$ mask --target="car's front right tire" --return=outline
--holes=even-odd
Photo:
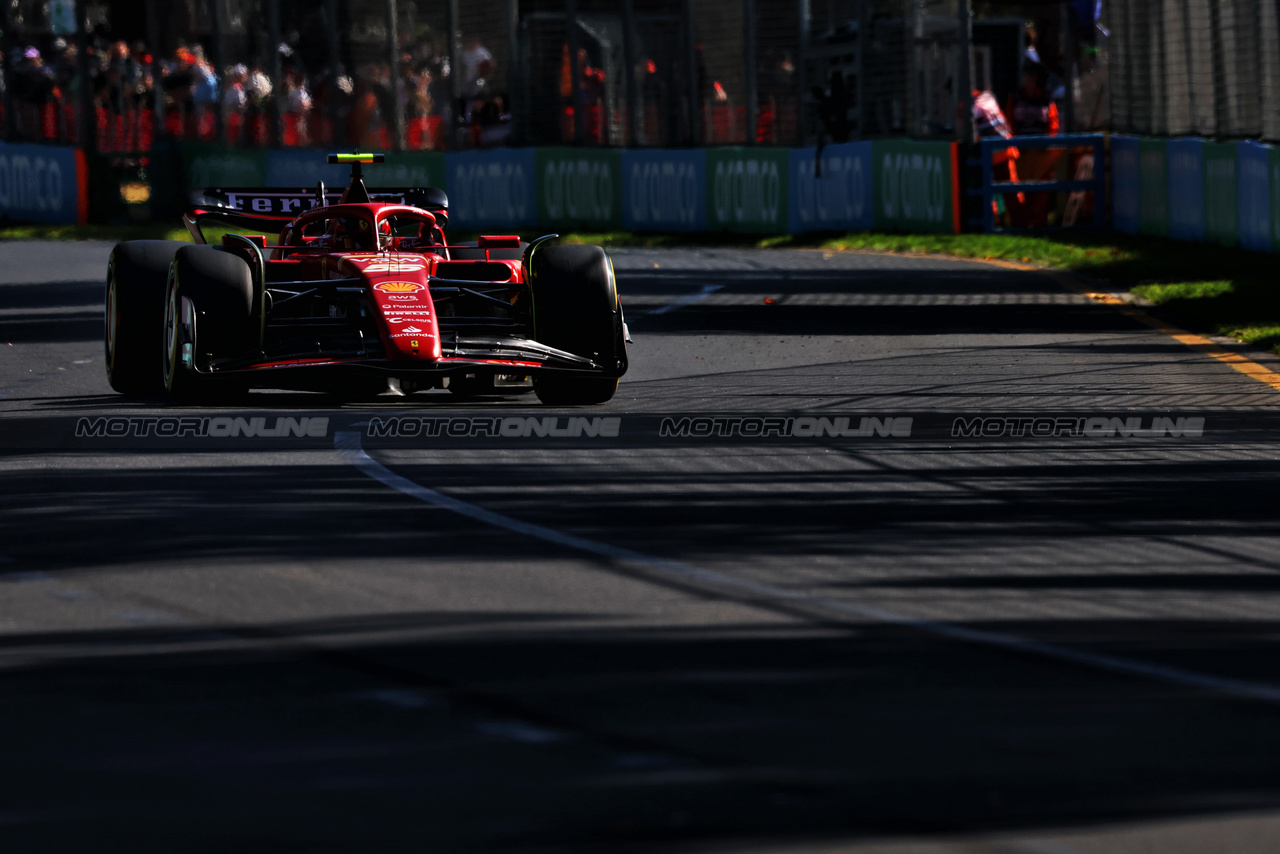
[[[612,263],[603,249],[597,246],[570,245],[542,247],[535,250],[530,260],[533,319],[536,340],[551,347],[589,358],[604,369],[618,371],[626,369],[626,352],[619,301]],[[606,402],[613,397],[618,386],[618,378],[583,373],[548,372],[534,376],[534,389],[540,401],[549,405],[588,405]]]

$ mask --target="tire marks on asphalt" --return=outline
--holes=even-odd
[[[499,514],[426,487],[391,471],[364,452],[359,432],[337,432],[334,446],[343,459],[371,479],[424,503],[485,524],[610,561],[630,565],[669,582],[696,587],[744,599],[766,607],[802,608],[829,618],[869,621],[907,628],[939,638],[993,648],[1020,655],[1028,655],[1109,673],[1140,678],[1227,697],[1280,705],[1280,686],[1217,676],[1022,638],[1016,635],[973,629],[957,625],[908,617],[894,612],[737,578],[675,561],[593,540]]]

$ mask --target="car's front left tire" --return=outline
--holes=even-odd
[[[179,241],[141,240],[118,243],[113,249],[108,264],[104,301],[104,354],[108,382],[117,393],[136,396],[159,395],[164,391],[164,379],[155,358],[154,332],[163,322],[169,268],[176,252],[189,244]]]
[[[171,400],[184,402],[243,393],[245,387],[232,376],[210,375],[208,368],[213,359],[249,352],[257,346],[252,308],[253,286],[249,266],[240,256],[214,247],[187,245],[175,254],[166,289],[162,373],[164,388]]]

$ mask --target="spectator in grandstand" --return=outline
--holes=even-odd
[[[182,137],[194,133],[194,118],[192,114],[192,93],[195,81],[194,68],[196,58],[186,45],[181,45],[175,49],[172,59],[162,64],[162,83],[164,99],[165,129],[171,136]]]
[[[759,100],[756,133],[756,141],[762,143],[788,143],[792,141],[795,125],[795,67],[790,54],[775,47],[767,50],[758,75],[758,96]]]
[[[274,91],[273,85],[268,75],[260,66],[255,65],[249,75],[246,86],[246,90],[253,104],[256,104],[259,108],[263,107]]]
[[[1014,99],[1012,112],[1013,118],[1012,122],[1014,133],[1018,135],[1056,135],[1059,130],[1058,109],[1046,91],[1048,76],[1043,67],[1028,63],[1025,67],[1019,90]]]
[[[562,62],[560,90],[564,106],[562,133],[565,141],[573,142],[576,131],[574,114],[580,102],[584,111],[583,124],[585,140],[592,142],[602,142],[605,83],[605,71],[591,64],[587,48],[579,48],[577,56],[578,77],[575,85],[568,44],[562,47]]]
[[[354,83],[353,101],[347,124],[347,143],[366,150],[379,150],[382,146],[382,135],[383,119],[380,101],[376,89],[376,68],[366,67],[357,73]]]
[[[44,138],[67,142],[74,142],[77,134],[78,96],[83,91],[77,48],[59,37],[54,40],[50,49],[49,71],[54,83],[51,101],[53,110],[45,112],[42,130]]]
[[[194,62],[192,69],[193,76],[192,103],[198,137],[203,140],[209,141],[215,138],[217,131],[217,119],[220,102],[219,82],[216,72],[206,58],[202,49],[198,45],[193,51]]]
[[[1043,67],[1028,64],[1025,68],[1020,88],[1014,99],[1012,113],[1012,124],[1015,135],[1053,136],[1059,133],[1058,108],[1046,91],[1048,76]],[[1024,181],[1055,180],[1063,154],[1063,149],[1028,149],[1019,160],[1019,168]],[[1026,193],[1025,204],[1011,209],[1010,224],[1018,227],[1042,226],[1049,224],[1049,214],[1055,200],[1051,193]]]
[[[850,104],[848,91],[844,74],[838,70],[832,70],[828,89],[824,89],[820,86],[813,86],[812,91],[818,107],[818,115],[830,140],[835,143],[847,143],[850,133],[848,114]],[[819,146],[825,145],[826,140],[822,139]]]
[[[640,138],[643,145],[659,145],[664,143],[666,139],[664,121],[666,116],[667,88],[658,70],[656,60],[647,57],[638,64],[637,73],[640,78],[641,113],[642,117]]]
[[[105,65],[104,72],[115,69],[115,81],[120,99],[124,98],[127,91],[131,84],[135,84],[140,74],[136,67],[129,46],[125,41],[118,40],[108,45],[103,61]]]
[[[241,140],[244,126],[244,118],[248,108],[249,98],[246,89],[249,73],[248,67],[240,63],[227,69],[225,75],[225,85],[221,100],[221,107],[225,139],[233,145]]]
[[[53,43],[51,50],[51,72],[60,87],[65,91],[69,91],[78,73],[78,51],[74,45],[69,45],[63,38],[56,38]]]
[[[475,116],[473,125],[477,130],[473,143],[480,147],[495,147],[508,144],[511,134],[511,115],[506,105],[506,99],[500,94],[487,100]]]
[[[248,102],[245,112],[241,138],[246,144],[257,145],[266,145],[269,139],[267,116],[270,115],[269,106],[274,88],[269,77],[259,65],[253,65],[250,70],[244,87]]]
[[[989,90],[979,91],[975,90],[972,94],[973,135],[978,139],[1010,139],[1014,136],[994,94]],[[1017,162],[1021,154],[1017,147],[1012,146],[994,152],[992,156],[993,173],[997,181],[1008,181],[1016,183],[1019,179]],[[1015,201],[1013,196],[1001,196],[992,201],[993,212],[998,219],[1004,213],[1006,198],[1011,205]],[[1025,194],[1017,194],[1016,199],[1019,203],[1025,201]]]
[[[1030,63],[1037,66],[1042,64],[1037,45],[1037,31],[1034,22],[1026,21],[1024,28],[1026,42],[1026,46],[1024,52],[1024,63]]]
[[[40,50],[33,46],[29,46],[24,49],[21,62],[15,70],[13,79],[14,91],[13,95],[17,121],[17,129],[20,136],[31,139],[38,139],[46,136],[45,118],[48,107],[52,104],[56,87],[51,70],[45,66]]]
[[[472,36],[465,41],[464,48],[459,57],[461,76],[459,83],[459,93],[462,100],[466,102],[482,98],[489,90],[495,68],[495,63],[492,54],[481,42],[479,38]]]
[[[353,88],[353,80],[339,71],[339,73],[326,73],[315,77],[312,82],[312,107],[308,120],[308,128],[313,144],[326,145],[337,143],[347,144],[340,132],[335,140],[335,127],[344,128],[350,111],[350,100]]]
[[[308,131],[308,117],[312,107],[312,101],[304,74],[296,67],[290,67],[285,74],[286,113],[284,117],[284,145],[303,146],[310,144],[310,137]]]
[[[411,149],[431,150],[437,147],[437,135],[435,127],[438,123],[438,118],[435,114],[435,102],[431,93],[432,76],[429,63],[422,61],[409,71],[406,83],[406,145]]]

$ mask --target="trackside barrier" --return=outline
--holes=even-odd
[[[1008,139],[983,139],[979,145],[979,160],[969,164],[980,166],[980,186],[968,190],[968,194],[982,197],[982,215],[969,224],[979,225],[987,232],[1074,228],[1103,229],[1106,224],[1106,138],[1100,134],[1083,135],[1025,136]],[[1070,192],[1066,209],[1059,223],[1051,226],[1035,203],[1027,200],[1032,194]],[[1066,161],[1074,177],[1068,179],[1046,178],[1042,173],[1055,170],[1063,155],[1083,148],[1092,149],[1074,162]],[[1019,213],[1023,215],[1018,223],[1005,226],[997,223],[996,208],[1007,200],[1017,199]],[[1080,208],[1088,193],[1092,193],[1093,217],[1089,224],[1079,224]],[[1016,180],[1005,164],[1015,163]],[[996,174],[1001,165],[1005,174]]]
[[[1270,252],[1280,248],[1280,148],[1251,141],[1220,143],[1197,138],[1153,139],[1116,135],[1111,137],[1113,208],[1113,222],[1116,230]]]
[[[815,148],[791,149],[790,154],[790,233],[831,230],[870,230],[875,226],[873,145],[869,141],[828,145],[820,151]]]
[[[622,226],[629,231],[665,231],[694,232],[706,230],[706,151],[702,149],[679,150],[658,149],[654,150],[628,150],[621,153],[622,185]]]
[[[88,218],[89,176],[88,163],[83,153],[75,148],[0,142],[0,216],[19,221],[59,224],[85,224]]]
[[[370,182],[401,186],[422,184],[442,187],[450,194],[452,223],[463,230],[584,229],[781,234],[834,230],[958,232],[960,186],[956,143],[884,140],[792,149],[761,147],[740,148],[609,150],[568,148],[487,150],[458,153],[408,152],[397,155]],[[997,231],[993,200],[1066,191],[1083,200],[1092,192],[1093,217],[1082,211],[1076,220],[1094,228],[1105,227],[1108,194],[1112,199],[1111,224],[1118,231],[1234,245],[1258,251],[1280,250],[1280,148],[1252,142],[1215,143],[1196,138],[1157,139],[1112,135],[1108,168],[1098,168],[1106,149],[1101,135],[985,140],[980,147],[981,184],[965,191],[981,200],[982,216],[970,223]],[[157,138],[151,151],[152,217],[169,216],[184,205],[189,189],[218,185],[310,186],[318,179],[336,187],[346,182],[345,169],[327,166],[317,151],[263,149]],[[88,219],[89,192],[105,157],[86,158],[74,148],[0,142],[0,217],[29,222],[84,223]],[[1015,146],[1027,161],[1030,154],[1084,148],[1093,165],[1091,177],[1031,181],[1025,169],[1016,183],[997,173],[996,154]]]
[[[956,233],[960,230],[960,189],[958,147],[955,142],[920,142],[905,140],[885,140],[872,142],[873,180],[875,226],[878,230],[905,232]]]

